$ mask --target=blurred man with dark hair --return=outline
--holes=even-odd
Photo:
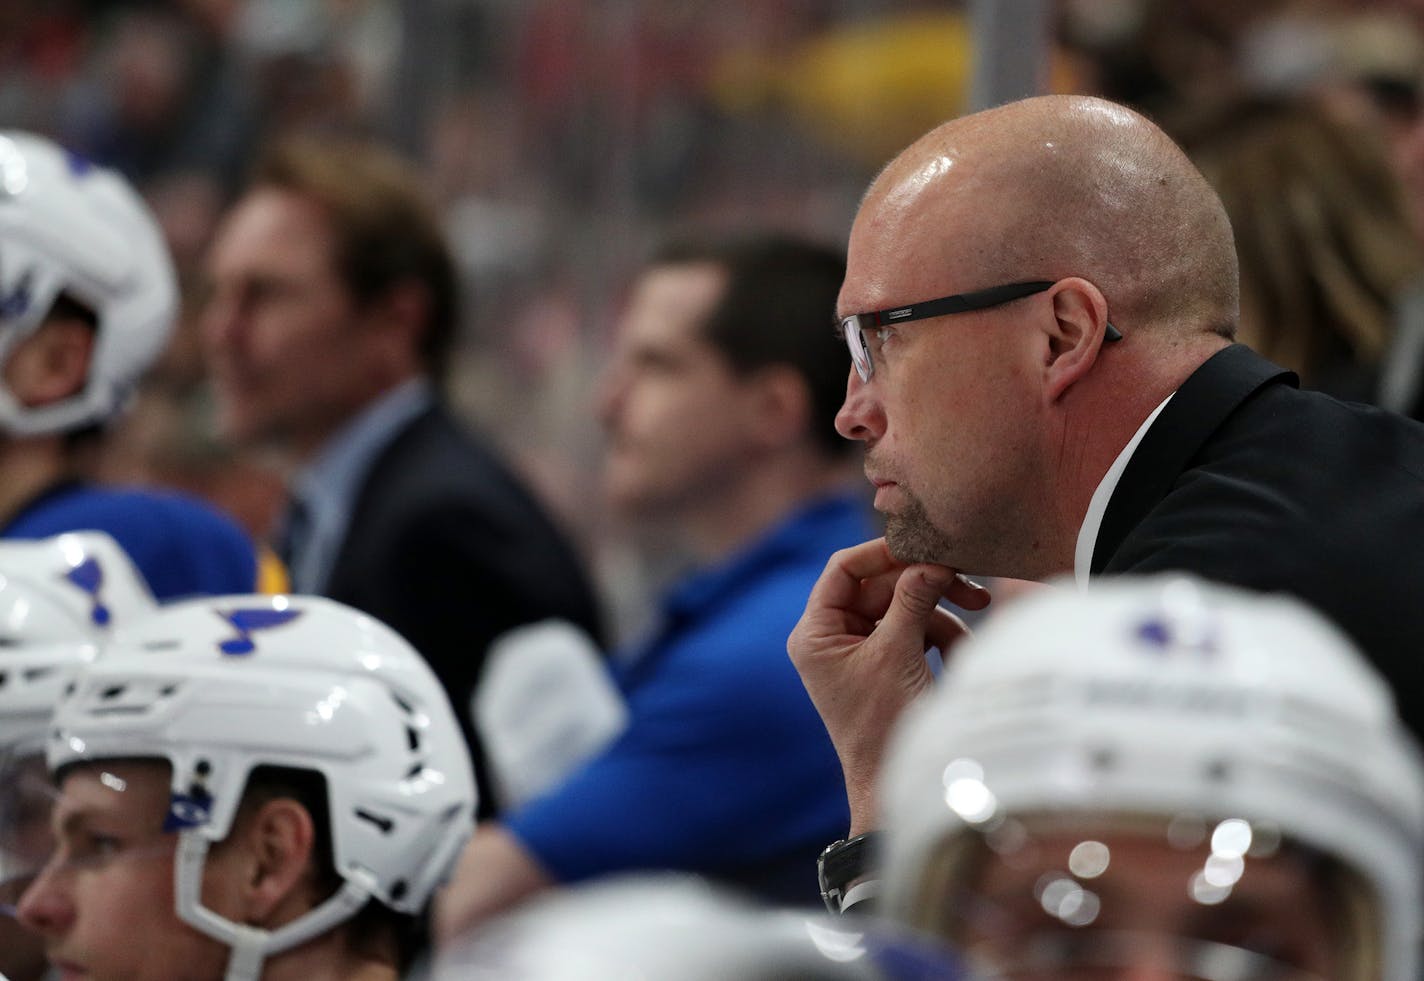
[[[219,430],[235,442],[277,450],[293,467],[290,504],[278,536],[297,591],[328,595],[379,617],[412,642],[430,661],[450,694],[478,763],[480,745],[468,710],[490,640],[516,626],[553,617],[598,635],[596,602],[574,551],[531,494],[491,450],[463,429],[442,401],[438,390],[457,327],[456,279],[447,244],[414,174],[394,156],[367,145],[298,141],[282,145],[266,158],[217,235],[209,263],[211,292],[202,333],[217,395]]]
[[[613,506],[666,534],[694,556],[699,568],[663,596],[658,623],[644,640],[614,658],[629,720],[620,736],[545,793],[477,832],[437,913],[437,934],[446,938],[542,889],[618,871],[675,868],[707,874],[776,900],[810,902],[817,896],[813,867],[820,831],[840,832],[848,815],[834,751],[785,653],[785,639],[822,564],[831,552],[873,531],[868,508],[855,489],[847,444],[830,438],[846,367],[845,353],[827,327],[844,266],[836,252],[787,239],[754,240],[666,249],[643,270],[624,316],[602,395],[601,415],[609,436],[603,479]]]

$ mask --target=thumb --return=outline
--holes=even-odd
[[[890,605],[880,625],[882,631],[896,637],[902,637],[921,647],[938,603],[954,578],[953,571],[943,566],[931,565],[915,565],[905,570],[897,580]]]

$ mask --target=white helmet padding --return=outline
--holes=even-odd
[[[57,774],[70,764],[119,758],[162,758],[172,765],[172,798],[166,826],[180,833],[174,892],[180,918],[233,947],[227,977],[256,978],[266,955],[289,948],[346,920],[372,898],[400,913],[418,914],[449,873],[473,827],[475,787],[471,760],[444,690],[425,661],[390,628],[351,608],[319,597],[247,595],[194,600],[173,605],[118,634],[57,708],[47,748],[49,768]],[[343,885],[335,897],[272,933],[227,921],[201,905],[201,879],[208,846],[228,836],[251,771],[265,765],[321,773],[327,787],[333,862]]]
[[[938,688],[909,712],[894,741],[880,792],[886,829],[883,893],[889,915],[908,921],[928,858],[950,837],[1015,814],[1188,815],[1274,824],[1283,835],[1344,864],[1372,889],[1380,915],[1385,981],[1415,981],[1424,908],[1424,773],[1417,748],[1398,720],[1390,693],[1378,674],[1331,624],[1292,598],[1249,594],[1185,577],[1100,582],[1088,591],[1048,589],[991,618],[980,633],[955,650]]]
[[[118,173],[89,163],[41,137],[19,131],[0,131],[0,365],[5,363],[17,345],[36,331],[61,293],[94,311],[97,318],[96,339],[85,386],[74,396],[46,406],[26,408],[0,383],[0,429],[13,435],[62,433],[105,421],[121,409],[142,374],[163,351],[172,330],[177,307],[176,278],[169,252],[153,215],[130,185]]]

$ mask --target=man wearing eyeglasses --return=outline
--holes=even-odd
[[[836,554],[816,586],[788,648],[840,752],[852,803],[852,837],[876,827],[871,793],[889,729],[901,710],[932,683],[923,651],[951,644],[963,629],[937,602],[982,607],[988,596],[959,573],[1041,580],[1072,573],[1081,586],[1099,574],[1183,570],[1258,590],[1291,592],[1317,606],[1353,636],[1392,681],[1404,716],[1417,732],[1424,716],[1418,657],[1424,646],[1424,604],[1415,597],[1424,567],[1424,428],[1395,416],[1295,389],[1295,377],[1232,342],[1238,314],[1238,277],[1232,231],[1219,200],[1180,150],[1152,123],[1119,105],[1084,97],[1042,97],[945,123],[903,152],[873,183],[854,222],[838,315],[854,361],[837,429],[865,446],[864,468],[888,525],[885,537]]]

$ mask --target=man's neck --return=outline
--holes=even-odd
[[[1065,406],[1062,432],[1082,434],[1077,441],[1062,435],[1054,440],[1060,453],[1056,468],[1057,504],[1057,534],[1050,568],[1035,570],[1034,579],[1072,571],[1077,537],[1094,494],[1112,465],[1156,408],[1185,382],[1204,362],[1231,342],[1213,334],[1200,334],[1180,342],[1148,341],[1138,354],[1102,364],[1103,370],[1092,386],[1074,394],[1072,402]],[[1133,355],[1125,350],[1113,354]]]
[[[281,460],[281,469],[290,476],[313,463],[344,432],[378,403],[405,385],[423,378],[418,372],[412,372],[393,381],[341,415],[328,418],[323,424],[313,426],[300,432],[290,433],[280,445],[273,448]]]
[[[0,524],[7,524],[31,501],[47,488],[63,480],[77,475],[71,466],[61,436],[19,439],[0,439],[0,472],[5,475],[0,484]]]

